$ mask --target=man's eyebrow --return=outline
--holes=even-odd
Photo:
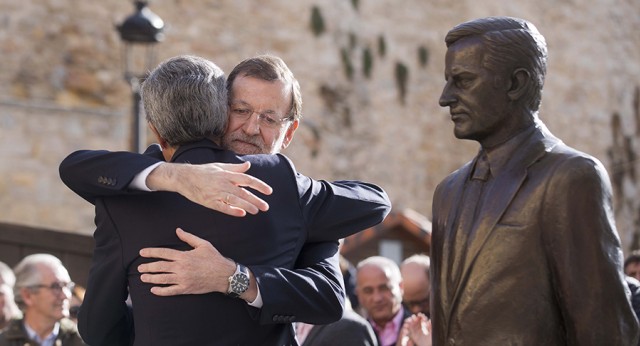
[[[231,103],[232,105],[236,105],[251,106],[250,104],[242,100],[232,100]]]

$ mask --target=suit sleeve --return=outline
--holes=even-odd
[[[381,188],[375,185],[356,181],[338,181],[331,183],[323,181],[316,181],[296,172],[291,162],[284,155],[277,155],[287,161],[297,184],[300,208],[307,232],[307,238],[296,262],[294,270],[261,266],[250,267],[258,282],[264,305],[260,313],[260,323],[288,322],[299,321],[314,324],[327,324],[337,320],[343,315],[345,296],[343,278],[339,268],[338,239],[345,237],[380,223],[390,211],[391,204],[387,195]],[[290,321],[283,320],[281,316],[291,317]]]
[[[297,173],[297,178],[301,207],[304,217],[307,222],[308,238],[309,242],[332,241],[344,238],[381,223],[391,210],[391,203],[387,194],[383,189],[373,184],[357,181],[338,181],[330,182],[313,180]]]
[[[551,174],[550,183],[547,187],[543,202],[543,238],[551,271],[551,278],[555,288],[556,296],[566,327],[567,345],[636,345],[638,336],[638,323],[635,317],[628,298],[628,292],[622,271],[622,252],[614,221],[611,203],[611,188],[606,172],[599,162],[594,159],[577,156],[565,161]]]
[[[106,213],[102,200],[98,199],[96,203],[96,230],[94,234],[95,246],[85,295],[78,318],[78,329],[85,343],[95,346],[104,345],[132,345],[134,337],[132,313],[126,302],[128,296],[127,273],[122,256],[122,247],[120,239],[110,219]]]
[[[81,150],[72,153],[61,162],[59,169],[61,179],[70,189],[93,205],[96,198],[134,192],[127,189],[127,187],[136,175],[146,168],[162,160],[162,155],[158,145],[151,145],[144,154],[140,154],[128,152],[113,152],[101,150]]]
[[[293,270],[258,265],[250,267],[257,280],[263,300],[263,305],[260,312],[260,323],[265,324],[271,323],[300,321],[312,324],[326,324],[338,320],[342,315],[344,308],[345,298],[343,276],[339,269],[338,256],[338,241],[332,242],[308,243],[303,246]],[[277,316],[291,316],[290,321],[283,320]]]

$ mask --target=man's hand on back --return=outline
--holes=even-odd
[[[164,163],[155,168],[147,177],[146,184],[152,190],[177,192],[193,202],[214,210],[233,216],[243,217],[247,213],[256,214],[260,211],[266,211],[269,207],[267,203],[245,188],[251,188],[263,194],[268,195],[272,193],[271,187],[262,181],[245,173],[250,167],[249,161],[239,164],[212,163],[197,165],[170,163]]]
[[[221,255],[215,247],[209,242],[179,228],[175,231],[179,238],[194,248],[188,251],[182,251],[166,248],[147,248],[140,250],[141,257],[161,259],[155,262],[141,264],[138,268],[143,282],[159,285],[169,285],[164,287],[156,286],[151,289],[152,293],[161,296],[168,296],[184,294],[200,294],[214,292],[226,293],[229,285],[228,278],[235,272],[236,266],[235,262]],[[251,302],[257,297],[257,285],[252,274],[249,289],[241,295],[241,298]]]

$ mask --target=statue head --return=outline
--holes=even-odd
[[[539,109],[546,71],[547,57],[547,48],[545,39],[533,24],[523,19],[508,17],[488,17],[473,20],[459,24],[449,31],[445,39],[447,47],[465,38],[475,37],[482,42],[486,50],[483,62],[484,67],[497,73],[510,73],[520,68],[528,71],[531,81],[529,88],[522,99],[523,104],[531,113],[535,113]]]

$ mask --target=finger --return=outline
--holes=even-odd
[[[270,208],[267,202],[261,199],[250,192],[241,188],[236,191],[237,194],[228,194],[226,198],[225,203],[232,207],[239,208],[244,210],[249,213],[254,215],[261,211],[266,211]]]
[[[179,239],[185,242],[194,248],[201,246],[209,245],[210,243],[207,241],[192,234],[187,232],[180,228],[176,228],[176,233]]]
[[[250,175],[242,173],[232,173],[234,176],[234,180],[237,185],[251,188],[266,195],[270,195],[273,191],[271,187],[267,184],[261,180]]]
[[[269,195],[272,193],[272,188],[267,184],[261,180],[250,175],[244,174],[250,167],[250,162],[247,161],[241,164],[219,163],[215,164],[216,168],[222,169],[226,171],[230,172],[232,178],[235,184],[242,186],[249,187],[255,190],[264,194]]]
[[[155,262],[145,263],[138,266],[138,271],[141,273],[169,273],[173,272],[172,264],[175,262],[157,261]]]
[[[233,205],[227,204],[219,201],[217,202],[212,202],[216,205],[210,208],[231,216],[239,217],[243,217],[246,215],[247,211],[244,209],[232,206]],[[257,213],[257,209],[256,212],[251,214],[253,214]]]
[[[150,291],[155,295],[160,296],[171,296],[184,294],[188,294],[185,289],[178,285],[170,285],[172,286],[160,287],[156,286],[152,287]]]
[[[174,274],[161,273],[163,274],[142,274],[140,278],[142,282],[153,284],[170,284],[170,285],[178,283],[177,276]]]
[[[175,261],[180,255],[181,251],[173,249],[165,248],[142,248],[139,253],[142,257],[149,258],[153,258],[171,261]]]
[[[250,167],[250,161],[246,161],[240,164],[224,163],[218,163],[217,166],[222,169],[225,170],[234,172],[243,173],[247,171]]]

